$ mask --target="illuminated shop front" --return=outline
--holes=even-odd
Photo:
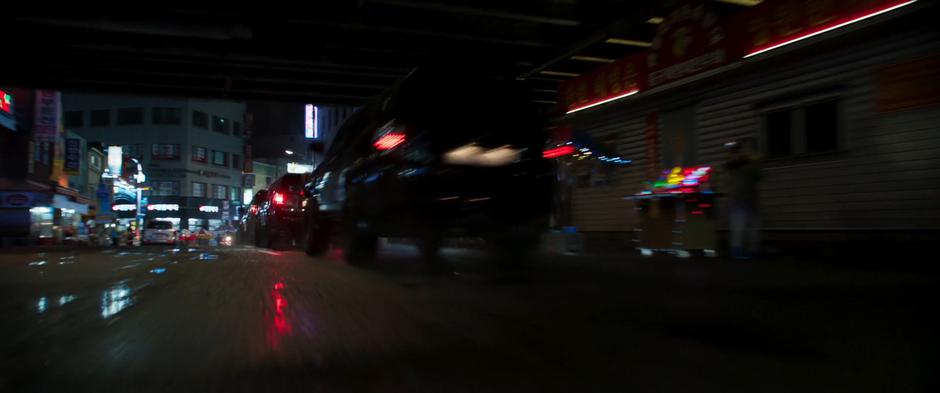
[[[940,37],[924,11],[936,6],[923,1],[803,2],[792,0],[767,0],[732,14],[721,14],[711,2],[689,3],[663,16],[648,47],[565,81],[560,85],[558,127],[589,135],[616,150],[600,154],[560,139],[545,152],[550,159],[562,157],[562,162],[596,162],[585,167],[595,168],[612,159],[633,161],[630,165],[610,171],[586,170],[586,180],[570,182],[570,216],[565,224],[614,244],[636,244],[636,233],[644,224],[643,208],[662,212],[652,200],[686,201],[669,195],[684,194],[683,183],[672,182],[690,168],[708,168],[713,190],[721,194],[727,178],[728,142],[745,141],[750,154],[760,158],[762,178],[760,185],[761,234],[766,239],[796,240],[799,235],[825,233],[843,237],[873,234],[925,233],[936,229],[940,205],[918,185],[920,179],[940,176],[935,162],[940,155],[940,135],[927,130],[940,119],[940,94],[934,82],[940,79]],[[728,228],[728,213],[721,197],[702,214],[714,215],[719,238]]]

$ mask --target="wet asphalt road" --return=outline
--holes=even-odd
[[[7,252],[0,254],[0,392],[251,391],[516,392],[781,392],[804,391],[901,392],[936,391],[938,358],[936,275],[847,269],[806,261],[741,262],[625,257],[541,257],[522,275],[505,276],[489,266],[487,256],[470,251],[447,250],[448,273],[440,276],[423,275],[412,250],[401,245],[386,248],[375,267],[360,270],[343,264],[337,254],[315,260],[298,251],[273,251],[244,247],[177,249],[154,246],[143,248],[49,252]]]

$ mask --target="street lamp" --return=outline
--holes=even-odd
[[[288,155],[293,155],[294,153],[293,151],[289,150],[285,150],[284,152]]]

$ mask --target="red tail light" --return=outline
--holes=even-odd
[[[543,158],[555,158],[567,155],[574,153],[575,149],[569,145],[559,147],[550,149],[543,151]]]
[[[373,143],[376,149],[384,151],[392,149],[405,142],[406,136],[402,133],[388,133],[376,139]]]
[[[275,205],[280,205],[284,204],[285,200],[283,193],[275,192],[273,197],[273,201]]]
[[[373,137],[373,146],[380,151],[385,151],[393,149],[406,141],[406,135],[407,127],[399,123],[395,120],[390,120],[376,131]]]

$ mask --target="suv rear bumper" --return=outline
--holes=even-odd
[[[406,170],[395,173],[384,172],[370,182],[361,184],[358,197],[352,199],[362,216],[381,233],[406,236],[421,230],[439,230],[451,235],[477,235],[503,231],[510,228],[528,227],[537,228],[547,227],[555,183],[555,174],[553,164],[545,159],[506,167],[492,168],[443,166],[414,173],[417,169]]]

